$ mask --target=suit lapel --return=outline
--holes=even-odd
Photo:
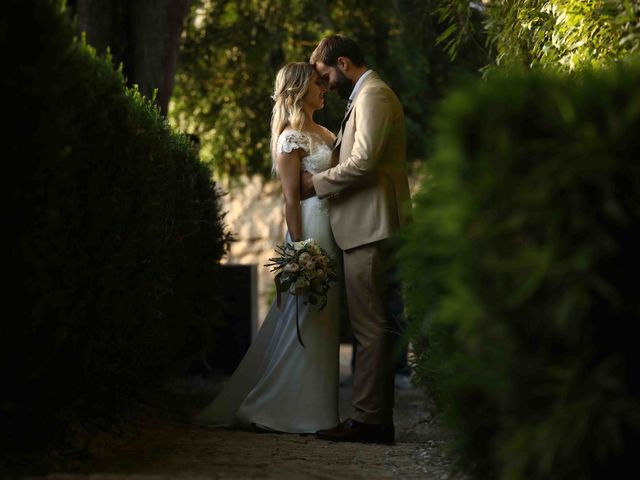
[[[347,122],[355,106],[356,100],[361,93],[364,87],[369,80],[373,78],[377,78],[377,75],[375,71],[372,71],[367,78],[364,79],[363,84],[359,89],[344,117],[341,123],[341,127],[334,143],[333,150],[338,149],[341,143],[344,129]]]
[[[333,148],[334,150],[339,147],[340,144],[342,140],[342,137],[345,125],[349,118],[354,107],[355,100],[351,105],[349,109],[346,113],[344,118],[343,118],[339,132],[334,143],[334,147]]]

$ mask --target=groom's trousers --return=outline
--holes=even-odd
[[[399,332],[397,321],[390,312],[388,307],[395,277],[395,252],[390,239],[376,242],[343,251],[343,262],[347,303],[352,330],[357,344],[352,401],[355,412],[354,419],[367,424],[393,424],[394,390],[394,354]]]

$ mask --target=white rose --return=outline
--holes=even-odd
[[[297,272],[300,270],[300,266],[297,263],[293,262],[288,264],[284,267],[284,271],[287,272]]]
[[[311,259],[311,255],[305,252],[304,252],[299,256],[298,260],[300,263],[301,264],[305,264]]]

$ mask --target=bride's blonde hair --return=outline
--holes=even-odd
[[[276,164],[278,140],[281,133],[288,125],[297,130],[302,130],[305,122],[305,115],[303,111],[303,98],[308,92],[310,80],[315,70],[309,62],[294,62],[286,65],[279,70],[276,77],[273,97],[274,103],[271,120],[271,140],[272,172],[277,174],[277,164]]]

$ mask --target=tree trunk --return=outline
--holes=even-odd
[[[164,115],[167,115],[169,101],[173,90],[181,36],[184,29],[184,24],[193,0],[170,0],[168,9],[167,22],[168,26],[167,31],[167,38],[163,60],[162,71],[162,78],[159,85],[158,102]]]
[[[75,4],[79,31],[86,32],[87,42],[102,54],[109,46],[115,63],[123,63],[123,70],[129,86],[137,84],[141,93],[148,98],[152,98],[154,90],[158,90],[156,101],[162,112],[166,114],[173,89],[180,40],[185,18],[193,0],[78,0],[69,6]]]

